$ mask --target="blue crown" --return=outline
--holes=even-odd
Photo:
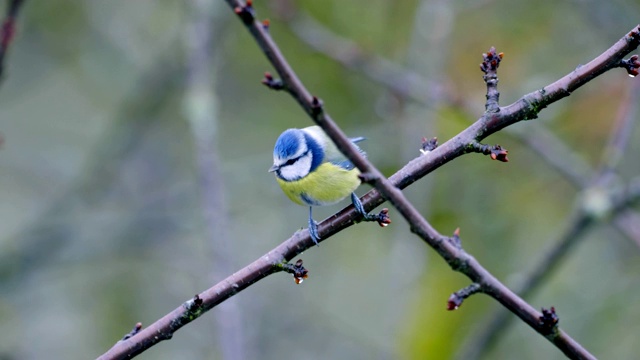
[[[292,156],[300,149],[301,130],[297,129],[288,129],[281,134],[277,140],[274,149],[274,156],[282,158],[287,158]]]

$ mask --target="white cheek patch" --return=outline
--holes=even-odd
[[[308,153],[297,160],[294,164],[282,166],[279,170],[279,174],[284,180],[289,181],[293,181],[298,180],[308,175],[311,169],[312,157],[310,153]]]

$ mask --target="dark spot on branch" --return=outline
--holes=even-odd
[[[380,213],[376,215],[377,219],[376,220],[381,227],[385,227],[391,224],[391,220],[387,213],[389,212],[388,208],[383,208],[380,212]]]
[[[234,12],[239,16],[245,25],[249,25],[254,22],[255,16],[255,10],[252,5],[252,1],[251,0],[247,0],[245,5],[234,8]]]
[[[294,265],[288,263],[282,264],[282,269],[287,272],[293,275],[295,283],[298,284],[302,283],[306,279],[308,278],[308,270],[303,267],[303,259],[298,259]]]
[[[544,334],[550,334],[557,327],[559,322],[559,318],[553,306],[549,309],[543,308],[541,309],[542,315],[539,319],[539,324],[542,329]]]
[[[492,160],[497,160],[503,162],[507,162],[509,161],[507,157],[508,151],[509,150],[503,149],[500,145],[496,145],[492,147],[491,146],[491,151],[490,156]]]
[[[638,55],[634,55],[629,58],[630,59],[625,59],[621,60],[619,66],[625,68],[630,76],[633,77],[637,76],[639,74],[640,62],[638,58]]]
[[[631,39],[629,40],[636,45],[635,46],[639,45],[640,43],[640,26],[638,27],[637,27],[628,34],[628,35]]]
[[[142,323],[140,322],[138,322],[130,332],[123,337],[121,341],[127,340],[137,334],[142,328]]]
[[[320,115],[323,111],[323,105],[322,101],[315,96],[313,96],[312,99],[311,104],[311,108],[312,114],[314,117]]]
[[[273,90],[281,90],[284,88],[284,84],[282,80],[278,79],[275,79],[269,72],[265,72],[264,77],[261,81],[264,85]]]
[[[437,137],[434,137],[430,139],[426,139],[424,136],[422,139],[422,143],[420,151],[422,154],[426,154],[431,151],[437,148],[438,146],[438,141]]]

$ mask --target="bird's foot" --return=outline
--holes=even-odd
[[[377,222],[381,227],[385,227],[391,223],[391,221],[388,215],[388,209],[386,208],[382,209],[379,214],[371,214],[366,212],[362,203],[356,194],[352,192],[351,199],[353,204],[356,210],[362,217],[362,221],[371,222]]]
[[[317,227],[318,229],[318,222],[314,221],[311,215],[311,208],[310,211],[308,225],[309,223],[309,233],[311,238],[317,246],[319,246],[319,242],[320,236],[319,238]]]

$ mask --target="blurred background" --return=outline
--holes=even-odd
[[[49,1],[26,1],[18,17],[18,32],[9,52],[0,89],[0,331],[0,359],[85,359],[99,357],[138,322],[146,326],[268,251],[307,225],[306,209],[288,201],[269,172],[274,141],[285,128],[310,126],[310,120],[287,93],[271,91],[259,83],[265,71],[274,71],[233,11],[223,1]],[[271,19],[270,32],[310,92],[323,99],[327,110],[348,135],[368,137],[362,146],[384,174],[391,175],[419,153],[422,136],[449,140],[484,112],[485,86],[478,65],[490,45],[506,55],[499,71],[502,106],[547,85],[603,52],[639,22],[640,1],[578,1],[256,0],[257,17]],[[139,359],[439,359],[462,358],[509,359],[563,359],[561,352],[519,320],[504,326],[490,346],[476,347],[500,306],[484,295],[472,296],[458,311],[445,311],[448,295],[470,283],[410,232],[405,222],[392,210],[393,224],[384,229],[372,224],[355,225],[301,255],[311,277],[298,286],[289,275],[279,274],[259,282],[144,353]],[[579,185],[589,184],[620,113],[631,119],[622,133],[630,137],[614,184],[623,184],[640,173],[640,131],[632,126],[637,120],[638,83],[621,70],[607,73],[541,113],[539,119],[518,124],[485,140],[508,148],[510,163],[501,163],[475,153],[455,160],[404,190],[407,195],[439,232],[450,234],[460,226],[464,248],[505,284],[516,289],[570,227],[584,196]],[[606,218],[577,235],[571,249],[537,291],[525,298],[536,308],[556,306],[561,327],[599,358],[630,359],[637,355],[637,335],[640,328],[640,252],[639,217],[632,213],[621,219]],[[316,220],[325,219],[346,203],[314,210]]]

